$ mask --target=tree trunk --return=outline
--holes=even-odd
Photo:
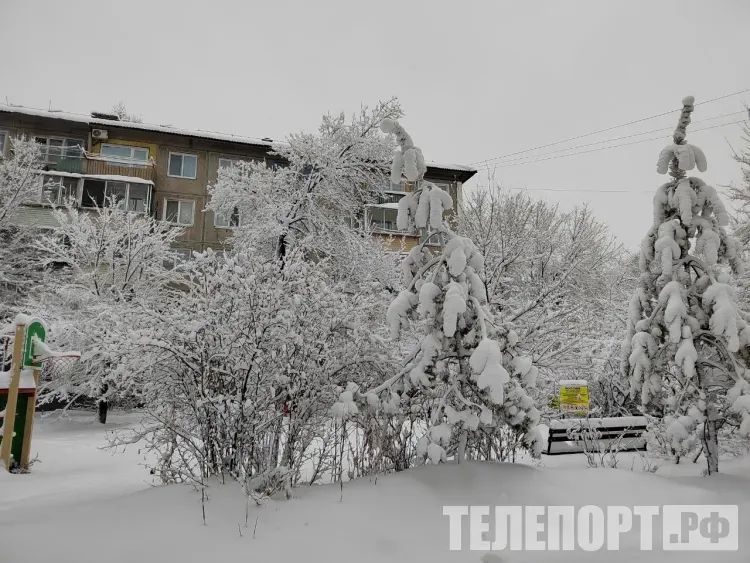
[[[108,402],[106,398],[106,394],[108,390],[108,385],[105,381],[100,384],[100,393],[97,404],[98,414],[98,421],[102,424],[106,424],[108,409]],[[107,364],[108,369],[110,364]]]
[[[273,434],[269,456],[269,464],[268,469],[271,470],[278,467],[279,461],[280,442],[282,430],[283,419],[279,419],[273,428]]]
[[[706,419],[702,436],[703,448],[707,462],[707,469],[708,475],[718,473],[719,469],[718,425],[718,417],[715,406],[709,403],[706,413]]]
[[[108,401],[105,399],[100,399],[98,402],[98,421],[102,424],[106,424],[108,409]]]
[[[457,448],[457,461],[459,464],[463,463],[466,459],[466,449],[467,443],[468,433],[466,429],[461,429],[459,436],[459,440]]]
[[[287,244],[286,234],[282,234],[278,237],[275,251],[275,255],[276,259],[280,264],[280,268],[283,270],[285,263]]]
[[[294,460],[294,448],[296,444],[296,436],[297,432],[292,422],[290,413],[287,432],[287,437],[282,455],[281,465],[290,469],[292,468]]]

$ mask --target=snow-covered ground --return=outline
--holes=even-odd
[[[149,474],[140,463],[143,461],[136,448],[114,451],[106,447],[106,432],[131,427],[141,419],[140,414],[115,412],[110,417],[106,427],[98,423],[91,412],[70,411],[62,415],[57,412],[36,414],[32,444],[32,458],[37,458],[29,474],[12,475],[0,470],[0,519],[8,518],[10,513],[15,514],[18,509],[41,511],[70,503],[110,498],[150,488],[152,481]]]
[[[129,563],[138,562],[257,561],[262,563],[307,561],[480,562],[482,552],[448,552],[448,519],[442,515],[442,505],[533,505],[738,504],[740,508],[740,551],[720,553],[637,551],[638,536],[623,536],[623,551],[543,553],[502,552],[492,561],[515,562],[559,561],[656,562],[680,561],[747,562],[750,558],[750,458],[723,461],[722,474],[707,479],[697,476],[703,465],[662,467],[655,475],[643,471],[640,455],[624,456],[619,469],[587,469],[583,455],[545,457],[539,467],[503,464],[474,464],[431,466],[369,480],[364,479],[337,486],[306,487],[295,490],[292,500],[270,500],[261,507],[248,506],[237,485],[212,485],[203,525],[200,496],[188,486],[153,487],[136,448],[117,454],[99,448],[105,443],[105,432],[90,413],[71,413],[64,419],[55,414],[38,419],[33,449],[40,459],[29,475],[10,475],[0,471],[0,559],[2,563],[76,562]],[[137,414],[113,414],[110,429],[136,423]]]

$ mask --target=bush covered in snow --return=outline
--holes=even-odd
[[[242,251],[224,257],[208,250],[181,268],[185,279],[179,288],[171,288],[155,308],[134,306],[127,314],[127,337],[136,353],[128,355],[118,369],[143,382],[141,397],[147,412],[146,426],[140,434],[159,455],[154,471],[165,480],[201,480],[211,475],[223,474],[250,483],[283,469],[290,483],[295,482],[311,448],[316,445],[329,420],[328,410],[346,381],[363,382],[382,373],[389,360],[384,340],[368,327],[372,303],[348,294],[330,281],[320,266],[303,260],[297,252],[287,255],[286,268],[280,273],[277,262]]]

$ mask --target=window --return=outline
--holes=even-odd
[[[150,197],[151,187],[146,184],[129,183],[128,202],[128,210],[133,212],[142,213],[147,213],[150,207]]]
[[[169,158],[168,175],[172,177],[195,179],[197,176],[197,155],[178,153],[170,153]]]
[[[393,231],[397,231],[397,222],[396,220],[397,212],[396,208],[386,207],[383,205],[395,205],[393,204],[383,204],[376,206],[367,206],[367,212],[369,216],[370,224],[370,228],[378,230]]]
[[[234,207],[232,213],[228,216],[225,214],[214,212],[214,226],[218,228],[234,228],[240,226],[240,219],[238,207]]]
[[[86,207],[101,207],[111,204],[114,198],[114,205],[120,209],[138,213],[146,213],[150,208],[151,185],[147,184],[115,181],[104,181],[92,179],[85,179],[81,206]]]
[[[149,156],[149,152],[147,148],[122,145],[103,144],[101,147],[101,155],[111,157],[108,162],[116,163],[145,165],[148,161]]]
[[[42,202],[57,205],[63,205],[72,199],[77,200],[78,178],[58,176],[42,176],[43,185],[42,188]]]
[[[195,202],[191,200],[169,200],[165,199],[164,201],[163,220],[181,225],[189,226],[193,224],[193,221]]]
[[[173,269],[182,264],[188,261],[192,258],[192,250],[186,249],[172,249],[171,256],[164,259],[163,264],[165,268],[169,269]]]
[[[126,182],[114,181],[107,181],[105,185],[105,189],[106,205],[111,205],[122,210],[127,210],[127,199],[128,185]]]
[[[218,161],[218,168],[221,169],[232,168],[230,167],[234,166],[237,161],[233,159],[225,158],[219,158]]]
[[[84,141],[80,139],[45,137],[35,137],[36,142],[40,145],[41,153],[45,162],[52,163],[57,163],[63,158],[71,158],[80,159],[82,156],[82,149],[84,145]]]
[[[87,179],[84,182],[81,204],[82,207],[103,207],[105,204],[106,181]]]
[[[0,158],[4,157],[5,152],[5,148],[7,143],[7,133],[3,131],[0,131]]]

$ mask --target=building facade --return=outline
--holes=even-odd
[[[206,208],[209,200],[208,186],[216,181],[219,169],[237,160],[256,160],[274,163],[273,141],[197,130],[187,130],[169,126],[120,121],[117,116],[93,112],[90,116],[0,104],[0,157],[9,154],[12,137],[34,138],[40,144],[44,160],[38,200],[30,202],[19,211],[17,221],[42,226],[53,226],[52,205],[71,199],[83,209],[108,204],[114,195],[118,206],[131,212],[149,214],[181,226],[185,229],[177,248],[187,258],[192,251],[202,251],[208,248],[221,248],[241,218],[216,216]],[[365,214],[375,236],[382,237],[393,250],[407,250],[419,241],[419,237],[404,235],[396,231],[396,214],[399,199],[411,188],[406,184],[385,189],[378,203],[368,207]],[[446,166],[429,163],[426,177],[453,195],[456,213],[460,201],[463,184],[477,172],[472,168],[456,165]]]

